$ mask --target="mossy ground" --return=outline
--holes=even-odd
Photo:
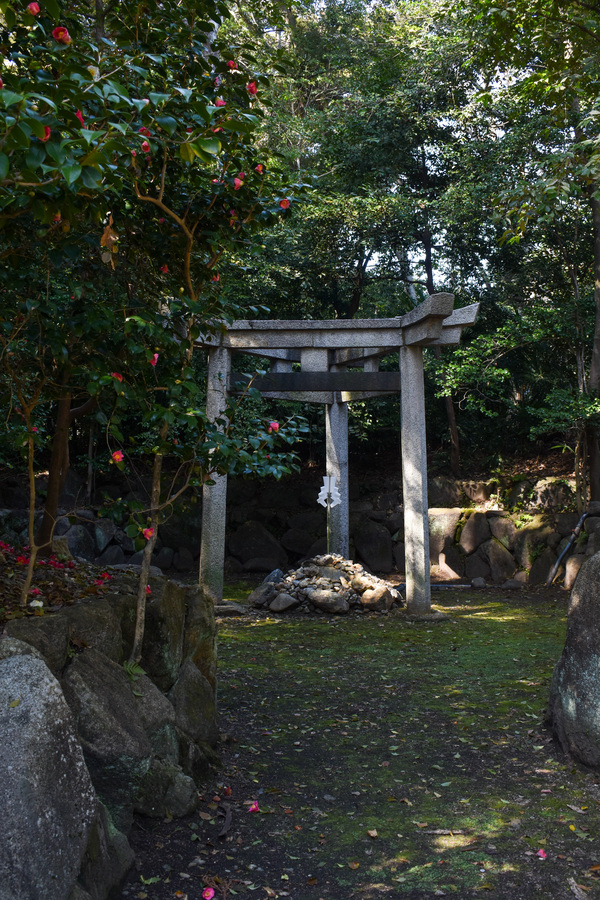
[[[455,897],[526,898],[600,897],[600,776],[579,769],[561,755],[542,725],[551,675],[564,643],[567,595],[559,589],[504,594],[497,590],[436,592],[435,607],[450,617],[434,624],[408,621],[404,615],[331,618],[259,617],[221,620],[219,702],[223,729],[232,739],[223,748],[224,767],[206,791],[199,813],[184,821],[165,823],[141,822],[134,835],[139,868],[124,888],[121,897],[200,898],[205,885],[213,886],[217,897],[289,897],[293,900]],[[250,801],[258,801],[259,812],[249,812]]]

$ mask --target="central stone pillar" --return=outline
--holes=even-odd
[[[424,615],[431,612],[431,603],[427,487],[427,468],[423,358],[423,347],[407,345],[400,348],[401,395],[401,438],[405,537],[406,593],[407,611],[415,615]]]
[[[202,526],[199,577],[200,584],[215,603],[223,599],[227,483],[227,475],[213,475],[214,485],[203,485]],[[206,412],[211,423],[223,417],[227,406],[227,382],[231,364],[231,353],[227,348],[216,347],[209,350],[208,359],[207,390]]]
[[[326,405],[326,467],[327,475],[335,477],[339,488],[341,503],[330,510],[331,538],[331,552],[340,554],[347,559],[349,555],[349,508],[348,485],[348,403],[336,402]]]

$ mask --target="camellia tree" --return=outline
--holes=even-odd
[[[235,466],[279,475],[286,467],[285,455],[272,453],[274,442],[292,431],[261,429],[244,443],[226,426],[219,438],[202,415],[192,364],[195,341],[224,327],[240,310],[221,290],[220,262],[234,249],[251,242],[254,232],[277,221],[290,206],[290,198],[253,145],[261,116],[260,95],[268,89],[268,75],[249,70],[242,49],[221,46],[219,28],[228,13],[227,4],[211,0],[134,4],[56,2],[21,4],[6,0],[0,3],[2,54],[0,92],[0,220],[5,295],[1,326],[4,387],[23,423],[30,453],[35,450],[35,408],[41,401],[55,400],[57,411],[45,519],[36,543],[30,532],[32,566],[37,546],[49,545],[62,481],[66,472],[69,427],[77,410],[101,412],[112,440],[121,440],[120,419],[128,403],[144,409],[144,449],[154,452],[153,492],[145,532],[146,542],[139,597],[142,609],[161,507],[160,476],[170,428],[177,424],[190,439],[180,451],[188,482],[192,473],[201,481]],[[123,466],[122,449],[113,449],[113,462]]]

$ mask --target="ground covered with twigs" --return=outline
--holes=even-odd
[[[600,896],[600,775],[581,770],[561,754],[543,726],[550,676],[564,642],[567,594],[559,588],[504,594],[500,589],[436,591],[435,606],[450,617],[437,623],[410,622],[402,612],[365,617],[279,618],[260,613],[221,621],[219,699],[223,730],[229,738],[221,747],[223,766],[203,793],[200,810],[189,819],[161,822],[139,819],[132,834],[138,861],[121,893],[121,898],[199,900],[202,896],[312,900],[404,900],[442,896],[506,898],[580,898]]]

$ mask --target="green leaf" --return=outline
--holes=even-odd
[[[177,127],[177,121],[173,117],[169,116],[160,116],[156,118],[157,124],[166,131],[169,135],[173,135]]]
[[[101,178],[101,174],[90,166],[83,166],[81,179],[84,186],[90,189],[97,189]]]
[[[0,153],[0,180],[5,178],[7,176],[10,166],[9,159],[4,153]]]
[[[0,94],[5,108],[9,108],[9,107],[18,103],[24,99],[23,95],[6,89],[3,89]]]
[[[61,171],[65,179],[69,185],[73,184],[81,176],[82,170],[81,165],[76,164],[61,166]]]
[[[168,100],[170,96],[169,94],[165,93],[150,92],[148,96],[151,102],[152,103],[157,106],[162,104]]]
[[[194,151],[189,143],[183,143],[180,147],[180,155],[182,159],[189,163],[193,162],[195,156]]]
[[[202,138],[192,143],[192,148],[200,155],[199,151],[215,156],[220,153],[222,146],[220,141],[215,138]]]
[[[176,87],[175,90],[182,95],[188,103],[193,93],[193,89]]]

